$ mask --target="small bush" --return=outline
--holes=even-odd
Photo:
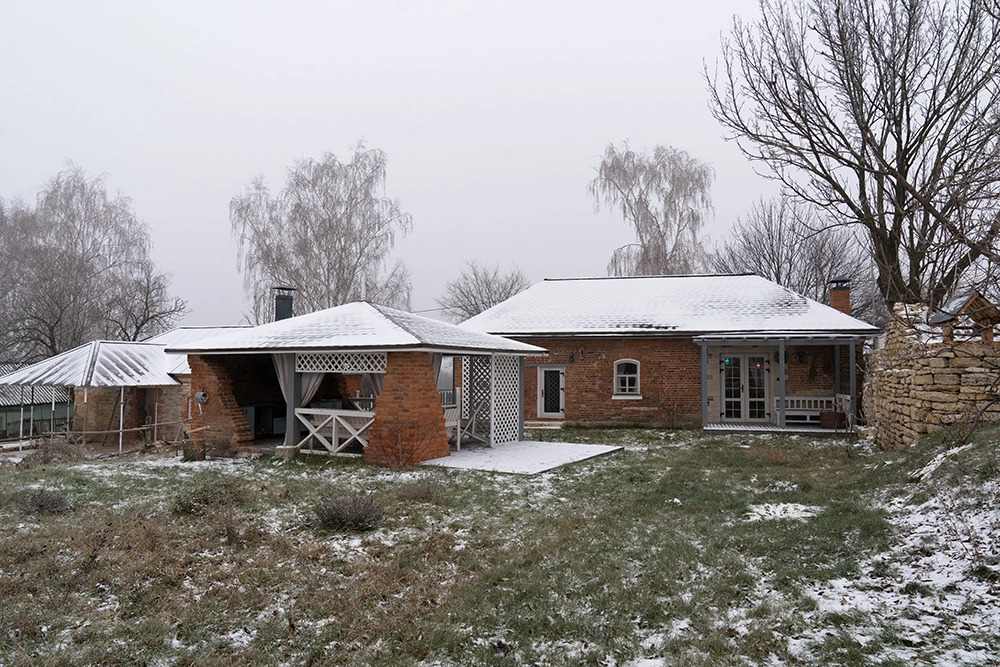
[[[175,514],[184,515],[204,515],[210,509],[243,505],[250,499],[250,493],[243,481],[236,477],[225,475],[219,475],[203,480],[193,488],[183,492],[173,500],[172,510]]]
[[[39,515],[48,514],[64,514],[72,509],[65,493],[61,491],[53,491],[42,489],[34,492],[25,500],[25,510],[30,513]]]
[[[85,458],[82,447],[67,442],[65,438],[51,438],[36,441],[31,445],[36,449],[25,456],[18,464],[18,468],[30,468],[36,466],[58,463],[69,463],[81,461]]]
[[[313,510],[321,526],[332,529],[343,529],[359,531],[366,531],[375,529],[381,524],[384,514],[384,509],[382,503],[372,495],[360,492],[354,494],[339,496],[330,496],[322,498],[315,504]]]
[[[401,499],[429,503],[435,502],[441,490],[441,485],[438,479],[432,476],[426,476],[419,479],[410,481],[400,484],[397,488],[397,494]]]

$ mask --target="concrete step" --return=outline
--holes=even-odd
[[[564,422],[560,421],[526,421],[524,424],[525,428],[533,429],[554,430],[562,429]]]

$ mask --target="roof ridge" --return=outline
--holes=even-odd
[[[744,273],[724,273],[702,274],[659,274],[635,276],[604,276],[582,277],[543,278],[543,282],[572,281],[591,281],[614,280],[651,279],[692,278],[712,278],[757,276],[757,274],[750,272]]]
[[[363,303],[371,307],[396,326],[400,328],[412,337],[419,343],[423,343],[425,341],[419,336],[409,327],[393,318],[385,311],[388,310],[393,312],[397,312],[409,315],[413,314],[386,306],[365,301]]]

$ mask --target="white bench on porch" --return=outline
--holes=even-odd
[[[797,423],[820,424],[820,411],[832,411],[836,409],[836,401],[834,397],[811,397],[785,396],[785,422]],[[776,422],[780,413],[781,398],[775,398],[773,414]]]
[[[363,448],[368,446],[368,434],[374,422],[375,416],[374,411],[366,411],[319,408],[296,408],[295,413],[300,422],[306,426],[309,432],[297,445],[302,449],[312,440],[318,441],[328,451],[324,452],[310,447],[313,452],[336,454],[341,452],[353,443],[359,443]]]

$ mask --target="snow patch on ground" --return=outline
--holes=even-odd
[[[781,503],[775,504],[766,503],[750,506],[744,518],[750,522],[777,519],[789,519],[804,520],[817,514],[823,508],[793,503]]]
[[[873,635],[871,622],[845,628],[862,644],[878,641],[883,646],[880,658],[910,661],[933,653],[936,664],[982,664],[995,658],[989,643],[1000,625],[1000,540],[999,483],[989,482],[982,486],[986,502],[969,503],[948,489],[920,504],[912,504],[910,497],[896,498],[883,504],[898,532],[893,548],[862,563],[862,575],[853,580],[837,579],[808,587],[803,591],[817,601],[817,610],[807,614],[807,625],[820,626],[809,622],[809,617],[834,613],[844,615],[862,611],[880,626],[890,628],[899,640],[889,643]],[[822,641],[823,629],[809,631],[789,646],[797,657],[809,658],[808,644]]]

